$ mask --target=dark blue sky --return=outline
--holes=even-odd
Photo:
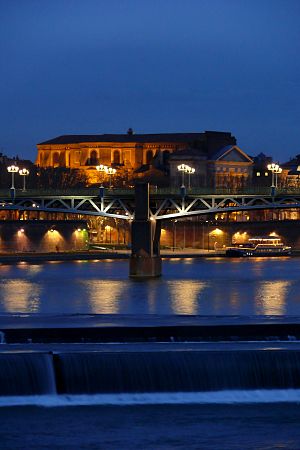
[[[138,133],[200,131],[208,130],[231,131],[236,137],[241,148],[253,155],[262,151],[283,162],[300,151],[299,134],[300,112],[300,0],[32,0],[0,0],[0,122],[1,126],[0,147],[3,153],[34,159],[36,154],[35,144],[62,134],[107,133],[124,133],[130,126]]]

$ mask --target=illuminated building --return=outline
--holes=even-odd
[[[216,154],[220,149],[227,146],[231,148],[236,145],[236,139],[228,132],[221,132],[207,131],[200,133],[170,133],[148,134],[134,134],[130,128],[126,134],[76,135],[65,135],[37,144],[38,152],[36,163],[41,168],[51,167],[56,168],[60,167],[83,170],[87,175],[90,184],[99,182],[99,174],[96,169],[97,165],[113,166],[120,172],[126,172],[129,180],[135,178],[147,177],[151,171],[156,171],[156,176],[169,173],[169,160],[171,155],[177,152],[180,158],[180,152],[191,148],[202,160],[202,155],[205,154],[206,163],[205,170],[211,173],[217,172],[219,164],[211,156]],[[235,153],[234,168],[241,165],[241,151],[234,148],[223,157],[222,167],[228,167],[228,156]],[[251,164],[250,157],[246,163]],[[231,168],[228,173],[232,174]],[[238,159],[235,158],[238,153]],[[224,162],[227,157],[227,163]]]

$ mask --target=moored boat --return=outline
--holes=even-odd
[[[277,256],[287,256],[291,254],[291,247],[284,245],[279,237],[269,236],[264,237],[256,237],[250,238],[246,244],[242,244],[237,246],[228,247],[226,250],[226,256],[233,257],[242,257],[253,256],[258,257],[262,256],[266,257]]]

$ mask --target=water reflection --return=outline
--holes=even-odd
[[[286,299],[291,283],[290,281],[274,281],[269,281],[260,283],[257,287],[255,295],[255,302],[256,306],[257,314],[276,315],[282,315],[286,313]]]
[[[120,301],[124,293],[123,288],[123,284],[121,281],[109,280],[108,281],[102,280],[89,280],[87,281],[82,281],[87,294],[87,300],[89,304],[90,310],[91,313],[102,314],[115,314],[119,312],[120,306]]]
[[[146,314],[177,314],[228,315],[283,314],[300,315],[300,305],[298,293],[300,289],[299,267],[299,258],[281,259],[240,260],[216,259],[204,259],[175,261],[163,260],[163,278],[153,280],[133,281],[128,278],[128,261],[104,261],[80,263],[64,262],[56,264],[22,265],[0,266],[0,313],[32,312],[58,314]]]
[[[25,312],[39,312],[40,302],[40,294],[41,290],[39,286],[29,281],[25,280],[15,279],[17,280],[7,280],[2,283],[0,294],[0,301],[3,306],[5,311],[10,313]]]
[[[207,286],[207,282],[202,282],[190,280],[186,280],[184,281],[171,281],[167,282],[168,288],[170,292],[170,296],[171,300],[173,313],[178,314],[191,314],[189,315],[197,314],[198,306],[198,299],[201,293]]]

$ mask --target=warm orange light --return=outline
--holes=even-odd
[[[209,233],[212,235],[219,235],[223,234],[223,231],[221,229],[217,228],[213,230]]]

